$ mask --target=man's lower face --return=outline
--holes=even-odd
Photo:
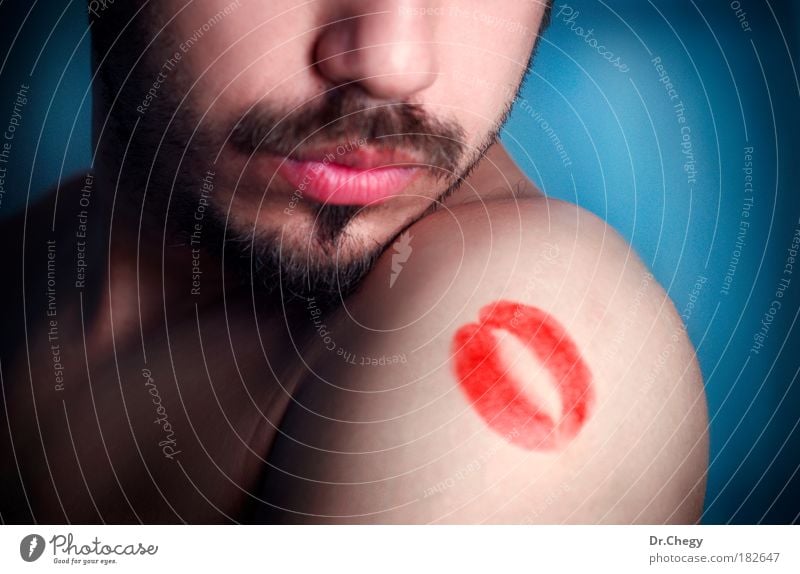
[[[236,263],[246,278],[271,291],[279,291],[284,296],[314,296],[322,300],[339,301],[351,291],[369,270],[382,252],[404,228],[439,206],[454,184],[422,176],[419,181],[425,188],[423,193],[405,189],[402,195],[364,206],[323,204],[287,193],[279,185],[260,193],[249,194],[219,190],[221,202],[210,200],[206,216],[206,226],[213,226],[224,239],[226,247],[234,249]]]
[[[311,102],[291,112],[275,112],[272,107],[261,104],[254,105],[224,127],[205,128],[205,135],[195,139],[198,145],[189,144],[184,160],[192,173],[202,173],[202,157],[219,157],[200,182],[184,183],[178,193],[190,193],[183,203],[206,204],[203,219],[225,238],[225,247],[236,246],[237,260],[250,279],[272,290],[282,288],[284,293],[340,298],[352,290],[383,250],[403,229],[442,203],[494,138],[488,133],[480,147],[469,150],[463,130],[454,122],[431,118],[418,105],[375,103],[355,91],[333,90],[318,102]]]

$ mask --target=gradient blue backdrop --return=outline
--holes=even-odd
[[[782,275],[790,240],[800,224],[800,196],[797,192],[800,127],[796,40],[799,20],[789,1],[741,0],[751,32],[744,31],[728,1],[575,0],[555,3],[553,22],[541,44],[537,61],[502,137],[512,153],[548,195],[575,202],[606,219],[635,247],[682,311],[699,276],[707,278],[687,324],[706,380],[711,420],[711,457],[704,523],[798,522],[800,509],[800,384],[797,380],[800,351],[800,332],[797,328],[800,268],[792,276]],[[20,85],[29,84],[29,100],[12,146],[12,159],[0,204],[0,218],[11,214],[61,179],[90,166],[90,76],[86,2],[0,3],[0,42],[5,48],[0,69],[0,126],[5,124]],[[695,184],[689,184],[682,167],[680,126],[651,60],[659,56],[683,101],[698,173]],[[754,147],[754,199],[729,294],[721,291],[736,246],[744,200],[743,147]],[[752,339],[772,301],[781,275],[792,279],[760,354],[751,353]],[[612,66],[578,32],[577,25],[620,58],[629,71]]]

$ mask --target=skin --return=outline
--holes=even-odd
[[[118,177],[123,149],[108,119],[123,113],[106,98],[96,98],[95,137],[97,147],[91,228],[96,245],[90,252],[91,289],[74,290],[74,231],[82,180],[60,186],[58,205],[53,194],[1,229],[4,244],[17,246],[26,271],[3,285],[3,309],[9,326],[2,345],[3,427],[11,430],[0,442],[0,512],[4,521],[21,522],[409,522],[694,523],[701,513],[707,457],[706,405],[694,352],[670,300],[630,249],[605,223],[575,206],[543,198],[493,137],[511,98],[526,66],[535,35],[511,34],[471,16],[420,16],[422,2],[351,2],[243,2],[188,52],[175,76],[141,119],[131,156],[157,148],[165,102],[188,95],[176,125],[224,125],[261,98],[282,108],[312,100],[333,85],[354,84],[374,102],[412,102],[462,128],[466,151],[454,174],[463,173],[482,150],[486,153],[458,190],[443,198],[449,182],[424,174],[398,197],[349,219],[335,248],[314,240],[314,206],[302,202],[290,217],[283,210],[292,190],[277,180],[263,193],[265,175],[221,139],[199,141],[186,166],[215,165],[215,190],[210,200],[234,231],[283,232],[287,254],[313,249],[318,259],[346,264],[374,249],[379,257],[354,290],[325,310],[279,289],[269,294],[238,280],[208,243],[202,246],[202,295],[190,298],[190,250],[172,235],[176,225],[164,211],[153,210],[155,222],[134,201],[141,171]],[[579,433],[554,450],[525,449],[487,425],[461,390],[449,355],[458,328],[475,321],[481,308],[498,299],[514,301],[549,313],[570,335],[590,371],[595,406]],[[170,40],[154,44],[146,59],[157,64],[174,52],[169,42],[188,36],[228,3],[200,0],[171,20],[179,3],[166,2],[148,25]],[[506,342],[499,343],[526,396],[553,409],[553,382],[532,356]],[[56,240],[57,324],[64,380],[55,387],[45,279],[49,238]],[[467,15],[479,10],[539,29],[543,6],[510,1],[493,3],[457,2]],[[117,85],[121,101],[140,101],[153,77],[136,71],[129,86]],[[406,231],[411,252],[398,273],[393,268],[394,240]],[[147,197],[161,207],[166,188],[154,186]],[[483,89],[463,87],[468,77],[484,77]],[[388,364],[361,365],[363,358],[388,358]],[[181,192],[196,199],[199,187],[187,185]]]
[[[268,472],[264,491],[279,493],[282,504],[296,512],[268,512],[269,519],[305,522],[405,522],[686,523],[696,520],[701,510],[707,452],[705,406],[699,370],[676,313],[667,297],[650,277],[625,243],[601,221],[572,205],[538,198],[467,204],[451,213],[441,212],[418,223],[412,230],[421,247],[409,261],[395,287],[387,290],[385,279],[391,268],[386,254],[365,282],[365,290],[351,300],[346,310],[375,333],[344,318],[334,337],[356,356],[378,357],[406,352],[409,363],[386,367],[353,366],[322,353],[312,356],[305,384],[284,418],[284,430],[272,452],[277,469]],[[536,306],[557,319],[569,332],[592,371],[596,402],[595,412],[575,439],[560,449],[548,451],[522,450],[486,426],[454,383],[448,358],[451,336],[459,326],[473,320],[484,303],[502,298]],[[527,388],[547,383],[545,372],[532,371]],[[678,338],[659,369],[659,357],[673,337]],[[645,293],[639,308],[631,308],[639,288]],[[461,226],[471,230],[462,243],[457,230]],[[434,241],[448,231],[453,239]],[[527,246],[541,246],[531,254]]]

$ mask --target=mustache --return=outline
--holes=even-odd
[[[361,141],[374,148],[401,149],[411,151],[421,165],[425,166],[438,177],[454,176],[466,152],[465,131],[457,122],[431,117],[420,104],[372,100],[356,86],[328,90],[315,101],[288,112],[276,110],[273,106],[265,102],[258,103],[245,113],[229,133],[232,145],[242,152],[249,154],[265,152],[290,158],[304,147],[341,145]]]

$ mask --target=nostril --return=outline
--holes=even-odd
[[[314,48],[313,59],[314,68],[327,80],[337,83],[356,80],[357,73],[351,55],[355,49],[352,39],[352,35],[336,28],[334,29],[326,30],[318,40]]]

